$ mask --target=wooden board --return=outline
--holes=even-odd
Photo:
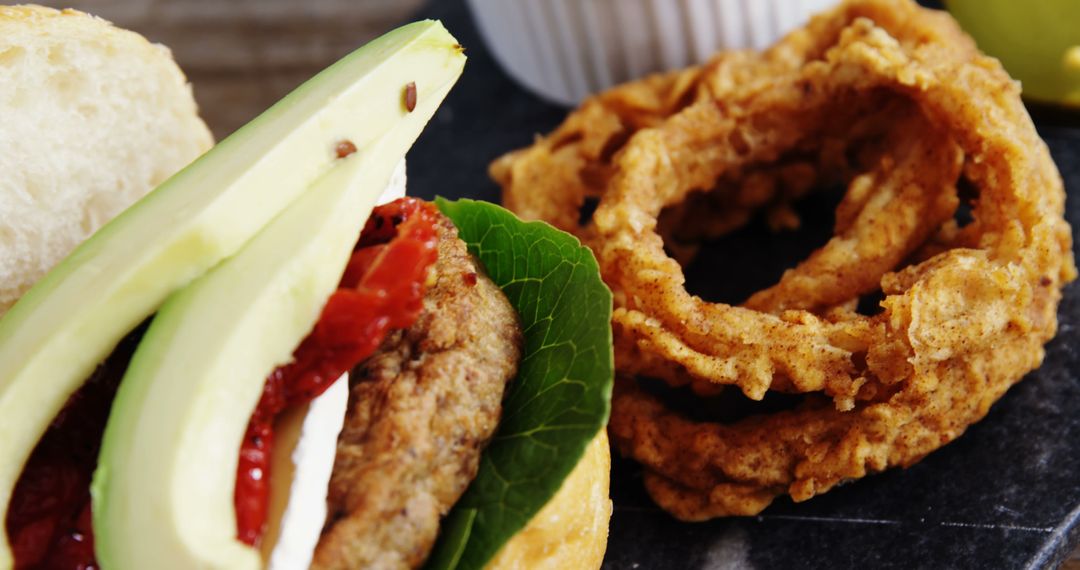
[[[202,114],[218,139],[238,128],[305,80],[340,57],[405,20],[422,4],[421,0],[75,0],[59,2],[49,0],[43,4],[59,8],[68,7],[95,14],[169,47],[192,83]]]

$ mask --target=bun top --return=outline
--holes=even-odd
[[[107,21],[72,10],[59,11],[37,6],[0,7],[0,254],[0,317],[28,288],[95,230],[214,144],[211,135],[197,113],[191,89],[167,48],[151,43],[136,33],[116,28]]]

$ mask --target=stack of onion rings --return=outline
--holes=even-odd
[[[908,0],[850,0],[763,52],[723,53],[701,68],[652,77],[591,98],[551,135],[492,164],[492,175],[504,188],[504,202],[525,218],[544,219],[576,234],[592,247],[615,298],[613,321],[619,374],[609,430],[619,451],[644,465],[646,486],[657,503],[684,521],[756,513],[785,492],[797,502],[889,466],[908,466],[957,437],[1014,383],[1041,364],[1044,343],[1054,336],[1062,285],[1076,277],[1061,178],[1020,100],[1018,87],[995,60],[982,56],[948,15],[920,8]],[[698,241],[732,231],[763,209],[774,227],[799,224],[789,204],[813,188],[840,181],[849,187],[837,210],[833,239],[741,306],[707,302],[686,292],[682,266],[664,250],[685,262]],[[708,393],[732,385],[754,400],[771,391],[809,395],[798,408],[727,423],[694,421],[670,409],[632,379],[645,375]],[[960,183],[976,189],[971,222],[962,227],[954,220]],[[854,310],[859,297],[881,290],[883,312],[865,317]],[[588,198],[599,199],[590,223],[578,221]]]

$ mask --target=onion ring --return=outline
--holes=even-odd
[[[1076,277],[1061,179],[1019,98],[1019,89],[995,60],[982,56],[950,17],[903,0],[849,0],[763,53],[724,53],[702,68],[646,80],[593,98],[553,135],[492,165],[508,206],[579,234],[593,249],[616,300],[613,322],[618,380],[609,430],[618,450],[645,465],[647,490],[662,507],[685,521],[757,513],[782,493],[800,501],[872,472],[913,463],[957,437],[1014,383],[1042,362],[1044,343],[1054,336],[1062,285]],[[709,302],[687,293],[682,268],[664,249],[685,260],[678,247],[729,231],[763,208],[782,225],[791,200],[828,181],[846,182],[849,190],[838,207],[833,239],[772,286],[751,296],[741,307]],[[693,421],[671,410],[628,377],[653,376],[674,385],[691,383],[699,393],[733,385],[754,400],[770,390],[808,394],[800,408],[726,423]],[[618,101],[653,89],[660,93],[637,121],[627,121]],[[970,223],[961,228],[954,220],[961,180],[977,190]],[[880,288],[882,313],[865,317],[852,310],[859,297]],[[534,186],[546,175],[562,184],[554,201]],[[579,211],[588,196],[600,200],[590,224],[581,225]],[[596,129],[599,115],[612,127]]]

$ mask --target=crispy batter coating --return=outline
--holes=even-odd
[[[891,466],[908,466],[957,437],[1015,382],[1041,364],[1044,343],[1054,336],[1062,285],[1076,277],[1069,226],[1063,219],[1064,191],[1061,178],[1020,100],[1019,89],[995,60],[981,55],[948,14],[922,9],[909,0],[850,0],[761,53],[723,53],[700,69],[652,78],[591,99],[553,134],[496,162],[491,169],[509,205],[578,233],[593,249],[615,297],[616,366],[621,374],[654,376],[675,385],[692,383],[699,392],[733,385],[755,400],[770,390],[810,394],[799,409],[752,417],[729,424],[693,421],[669,409],[627,377],[618,382],[609,432],[618,449],[645,465],[647,489],[659,504],[685,521],[757,513],[782,493],[802,501],[844,482]],[[680,262],[693,254],[694,241],[729,231],[763,208],[777,227],[797,224],[787,205],[812,187],[839,181],[849,189],[838,207],[833,239],[773,285],[738,306],[707,302],[686,292]],[[970,224],[959,228],[954,219],[961,179],[977,191]],[[529,187],[549,170],[548,180],[571,181],[554,202],[541,204],[543,192]],[[854,302],[880,287],[884,312],[871,317],[855,314]],[[590,224],[577,225],[583,195],[600,199]],[[658,103],[626,115],[622,97]]]
[[[353,374],[349,406],[330,483],[328,521],[314,557],[313,568],[416,568],[425,560],[435,540],[440,520],[475,478],[481,453],[498,424],[505,385],[515,375],[520,357],[521,335],[517,314],[497,286],[480,271],[449,220],[440,216],[438,258],[434,266],[436,282],[425,295],[423,312],[412,327],[389,336],[380,349]]]

